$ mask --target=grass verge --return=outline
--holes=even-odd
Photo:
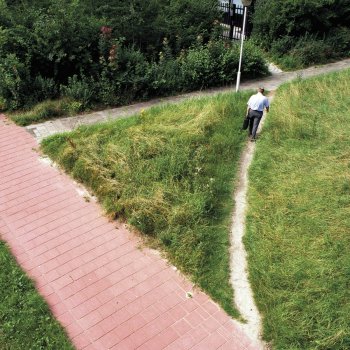
[[[0,305],[0,349],[18,350],[23,349],[74,349],[62,328],[52,315],[47,305],[35,290],[33,283],[23,272],[18,266],[13,258],[4,242],[0,242]]]
[[[276,94],[272,110],[265,125],[250,172],[249,207],[245,244],[248,250],[251,280],[258,306],[264,317],[264,336],[267,341],[271,341],[275,349],[350,349],[350,171],[350,93],[350,69],[342,72],[308,80],[298,80],[280,87]]]
[[[74,132],[50,137],[42,142],[42,149],[76,179],[82,182],[96,194],[109,215],[125,219],[137,229],[155,240],[160,247],[166,251],[169,259],[186,273],[218,302],[231,315],[238,317],[238,313],[233,304],[233,292],[229,282],[229,231],[231,219],[233,186],[242,148],[245,141],[245,133],[240,132],[241,125],[249,92],[237,94],[224,94],[209,98],[195,99],[179,104],[153,108],[133,117],[105,124],[81,127]]]
[[[63,98],[59,100],[48,100],[40,103],[36,105],[33,109],[26,111],[22,111],[11,114],[9,116],[16,124],[22,126],[26,126],[35,123],[41,122],[52,119],[65,116],[71,116],[78,113],[82,107],[82,103],[67,98]]]

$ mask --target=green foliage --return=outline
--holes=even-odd
[[[209,48],[204,46],[199,46],[201,47],[196,47],[190,50],[183,63],[183,70],[186,83],[191,89],[203,88],[208,86],[213,79],[213,74],[215,74],[215,66],[216,62],[212,61],[210,55]]]
[[[239,61],[239,44],[235,43],[231,44],[223,41],[210,41],[205,46],[199,45],[195,46],[189,50],[182,62],[182,66],[184,85],[186,89],[191,90],[232,83],[235,81],[238,68],[237,62]],[[258,47],[248,40],[245,45],[244,51],[243,77],[249,77],[262,76],[267,74],[267,67],[262,54]]]
[[[249,205],[247,231],[245,243],[248,250],[250,275],[258,305],[264,319],[264,337],[276,349],[298,349],[303,350],[350,349],[350,291],[349,287],[350,267],[349,251],[350,247],[350,197],[349,186],[350,148],[348,140],[350,131],[347,121],[350,114],[350,70],[307,80],[300,79],[279,88],[273,102],[273,107],[266,121],[250,171]],[[320,96],[328,96],[320,104]]]
[[[35,77],[33,84],[33,88],[35,93],[34,100],[39,102],[58,96],[58,91],[57,87],[53,78],[45,78],[40,75],[39,75]]]
[[[61,92],[62,96],[81,102],[83,109],[87,108],[91,103],[95,95],[94,86],[94,82],[92,79],[88,79],[84,77],[79,79],[77,75],[73,75],[73,76],[68,78],[68,82],[67,85],[61,85]]]
[[[106,52],[100,58],[102,70],[97,79],[76,75],[69,77],[67,85],[61,85],[61,96],[79,102],[82,110],[91,107],[95,104],[110,105],[115,106],[129,103],[133,101],[158,96],[164,96],[181,92],[233,83],[236,78],[239,56],[239,43],[230,44],[219,40],[203,44],[199,42],[187,51],[183,50],[178,57],[174,57],[166,39],[163,39],[163,49],[160,53],[158,62],[149,63],[138,49],[122,47],[120,41],[113,44],[113,52]],[[243,77],[250,77],[267,75],[267,67],[259,48],[248,40],[245,45],[243,71]],[[25,118],[13,118],[16,122],[23,123],[42,120],[54,117],[55,113],[38,114],[36,107],[31,113],[25,113]],[[44,79],[39,76],[36,81],[40,88],[38,94],[41,98],[46,91],[48,97],[55,92],[55,85],[51,79]],[[105,39],[101,45],[105,45]],[[33,118],[33,114],[38,116]],[[63,113],[59,115],[67,115]]]
[[[167,1],[153,0],[149,1],[137,0],[128,1],[116,0],[109,2],[99,0],[93,1],[44,0],[36,1],[22,0],[24,1],[1,2],[0,23],[0,90],[1,108],[10,110],[29,107],[47,99],[55,99],[61,97],[68,97],[80,102],[84,110],[95,105],[110,106],[122,105],[154,96],[160,96],[233,82],[236,69],[228,71],[223,65],[237,58],[237,47],[218,42],[218,8],[216,0],[189,0]],[[245,67],[250,67],[243,75],[248,77],[266,73],[261,53],[256,60],[257,49],[251,51],[248,44]]]
[[[350,29],[350,0],[314,0],[310,1],[298,0],[257,0],[255,4],[255,11],[253,17],[253,35],[257,40],[265,49],[269,50],[276,59],[287,68],[297,68],[316,63],[322,63],[329,60],[348,56],[350,52],[350,37],[349,33]]]
[[[15,54],[7,54],[0,62],[0,95],[2,98],[5,105],[5,109],[15,109],[23,105],[25,101],[25,94],[28,81],[28,70],[25,64],[21,62]]]
[[[218,12],[217,0],[204,0],[200,1],[192,0],[163,1],[159,0],[152,0],[148,1],[138,0],[132,0],[128,1],[120,0],[115,0],[108,3],[101,0],[96,0],[90,3],[85,1],[85,7],[92,13],[97,13],[100,18],[107,18],[107,23],[119,37],[125,38],[127,46],[132,45],[138,48],[149,57],[156,58],[158,52],[162,50],[164,36],[168,38],[171,49],[177,54],[184,48],[188,48],[195,42],[198,35],[204,36],[205,41],[208,41],[215,26],[213,24],[220,16]]]
[[[54,318],[46,304],[36,291],[32,281],[28,279],[18,266],[4,243],[0,241],[0,284],[3,288],[0,288],[0,349],[53,349],[72,350],[73,348],[68,338],[59,324]]]
[[[109,215],[126,220],[136,228],[154,239],[168,254],[173,263],[187,273],[231,314],[238,316],[232,304],[232,290],[229,283],[229,235],[233,186],[241,150],[245,141],[245,135],[239,132],[249,93],[220,95],[214,98],[196,99],[181,104],[164,106],[151,109],[131,118],[88,127],[80,127],[74,132],[51,137],[42,141],[42,149],[75,178],[90,188],[98,197]]]
[[[220,16],[218,9],[218,4],[217,0],[204,0],[200,1],[194,0],[179,0],[175,1],[169,1],[167,21],[166,35],[170,40],[171,46],[177,49],[176,54],[183,48],[188,48],[194,44],[198,40],[198,36],[200,36],[204,43],[208,42],[216,28],[219,25],[217,20]]]

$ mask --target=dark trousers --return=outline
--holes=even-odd
[[[256,135],[260,121],[263,115],[263,112],[252,110],[250,110],[249,113],[249,134],[254,140],[256,137]]]

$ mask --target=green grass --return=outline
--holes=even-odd
[[[140,231],[152,238],[162,248],[173,263],[191,276],[193,280],[218,301],[229,314],[238,317],[238,313],[233,304],[233,292],[229,282],[229,233],[232,205],[232,193],[242,147],[246,138],[246,133],[240,132],[249,93],[223,94],[213,98],[194,99],[180,104],[153,108],[130,118],[100,125],[80,127],[77,131],[48,138],[42,142],[42,149],[76,179],[82,182],[96,194],[109,215],[126,220]]]
[[[26,111],[21,111],[8,115],[17,125],[24,126],[60,117],[66,116],[70,116],[78,113],[83,105],[79,102],[65,98],[58,100],[47,100],[38,104],[30,110]]]
[[[274,349],[350,349],[350,343],[350,122],[350,69],[342,72],[308,80],[297,80],[278,89],[250,170],[249,207],[245,243],[248,250],[251,279],[258,306],[264,318],[264,336],[267,341],[271,341]]]
[[[35,350],[44,349],[74,349],[62,328],[51,314],[47,305],[35,290],[33,283],[23,272],[18,266],[4,243],[0,241],[0,328],[0,349],[13,350],[31,349]]]

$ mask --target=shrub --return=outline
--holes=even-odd
[[[331,30],[327,38],[326,39],[326,43],[333,48],[333,52],[334,56],[336,56],[340,57],[345,56],[345,57],[350,55],[350,28],[343,26],[341,27],[335,28],[331,29]]]
[[[45,100],[50,99],[57,97],[58,93],[58,89],[53,78],[46,78],[39,75],[34,80],[33,87],[34,93],[34,97],[36,102],[40,102]]]
[[[202,44],[198,43],[187,51],[182,51],[178,58],[174,58],[168,46],[164,44],[164,49],[160,54],[159,62],[148,63],[143,54],[135,48],[119,48],[114,61],[109,60],[104,57],[101,58],[102,71],[96,79],[75,75],[69,78],[67,85],[61,85],[60,91],[65,101],[73,101],[71,106],[67,105],[62,112],[56,114],[56,109],[50,110],[53,101],[49,101],[45,109],[41,103],[31,112],[23,112],[13,118],[19,123],[25,124],[65,115],[70,115],[86,109],[100,103],[104,106],[113,106],[126,104],[130,102],[155,96],[163,96],[180,92],[233,83],[236,78],[239,56],[239,43],[231,44],[220,40]],[[267,74],[267,67],[260,50],[252,41],[247,41],[245,45],[243,72],[244,78],[253,77]],[[37,91],[35,96],[37,100],[54,95],[56,90],[53,79],[45,78],[38,76],[35,82]],[[3,96],[2,105],[7,104],[7,100]]]
[[[29,74],[28,67],[24,63],[20,61],[16,54],[7,54],[0,62],[0,95],[2,99],[3,104],[5,104],[4,109],[8,109],[13,110],[18,108],[24,104],[26,99],[26,93],[28,85],[28,80]]]
[[[304,66],[317,63],[326,63],[329,59],[333,57],[333,52],[332,47],[323,40],[317,39],[311,36],[311,37],[306,36],[300,39],[299,39],[295,46],[291,50],[289,54],[293,57]]]
[[[291,36],[288,35],[281,38],[277,39],[271,44],[270,53],[273,55],[277,55],[277,56],[281,55],[286,54],[294,47],[295,43],[295,39]]]
[[[120,102],[117,91],[119,90],[119,82],[113,81],[113,80],[109,75],[106,71],[102,72],[100,77],[96,85],[97,89],[98,102],[99,102],[106,106],[117,105],[120,103]]]
[[[223,41],[218,41],[214,42],[210,41],[207,45],[192,48],[184,60],[182,67],[183,72],[184,86],[189,90],[230,83],[235,81],[238,69],[239,55],[240,48],[238,43],[229,44]],[[260,49],[252,41],[247,41],[244,47],[244,53],[243,57],[244,63],[242,72],[245,78],[266,75],[268,72],[267,66]]]
[[[190,90],[201,89],[209,86],[209,82],[213,73],[214,65],[211,59],[209,50],[207,46],[201,46],[190,49],[187,54],[182,66],[182,71],[184,78],[186,89]]]
[[[349,32],[350,14],[350,1],[324,0],[305,1],[301,0],[257,0],[255,3],[255,11],[253,17],[253,37],[259,42],[261,46],[268,50],[278,62],[283,64],[285,68],[300,68],[312,64],[325,62],[336,58],[348,56],[350,48],[350,36]]]
[[[268,69],[265,58],[263,58],[263,54],[260,48],[256,45],[254,41],[248,39],[244,45],[243,61],[244,63],[242,66],[242,72],[245,78],[254,78],[259,76],[263,76],[268,74]],[[236,49],[238,52],[238,48],[236,45]]]
[[[117,85],[115,90],[119,91],[121,102],[123,104],[129,103],[134,100],[142,98],[147,90],[147,79],[145,76],[149,65],[143,53],[139,50],[133,47],[128,48],[126,47],[120,49],[120,53],[118,59],[118,69],[116,73]]]
[[[181,67],[180,63],[176,60],[173,59],[167,60],[162,59],[159,64],[154,62],[150,64],[148,70],[146,74],[146,78],[148,87],[147,95],[152,96],[161,96],[167,95],[178,92],[183,90],[184,88],[182,77]]]
[[[83,77],[80,80],[77,75],[72,75],[74,76],[68,78],[68,85],[61,85],[61,92],[62,96],[70,98],[77,101],[81,102],[84,109],[91,105],[95,97],[95,85],[94,80]]]
[[[0,112],[3,111],[5,111],[7,107],[7,103],[6,99],[0,96]]]

